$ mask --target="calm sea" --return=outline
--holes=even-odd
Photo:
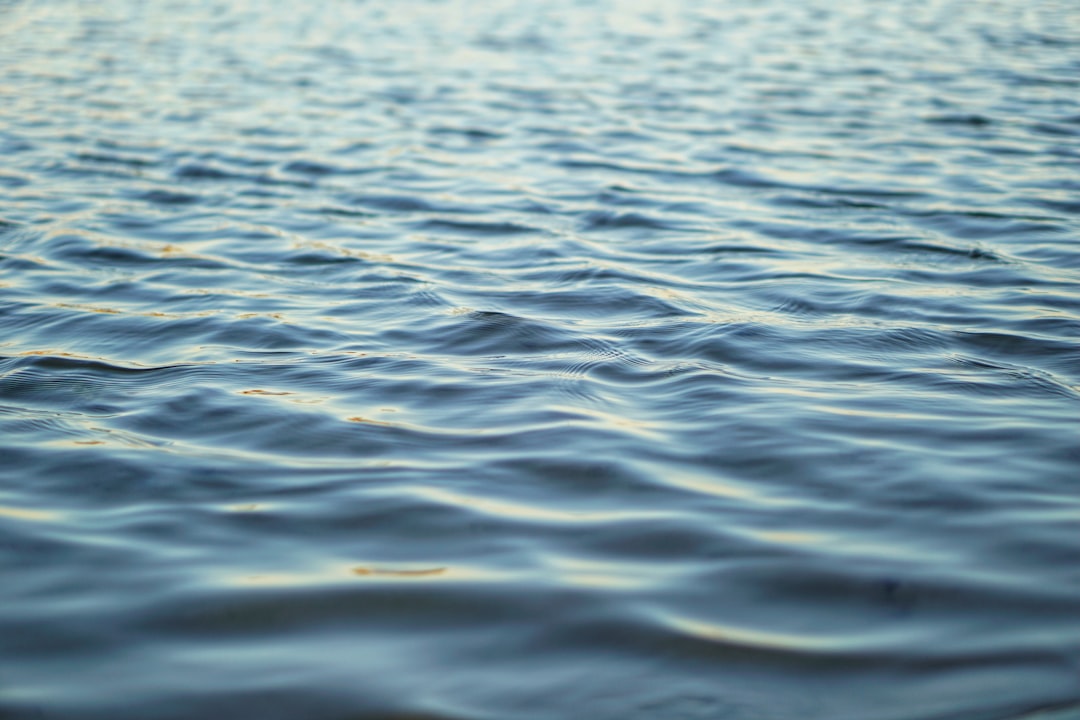
[[[0,0],[0,719],[24,720],[1068,720],[1080,717],[1080,4],[1073,0],[545,0],[218,0]]]

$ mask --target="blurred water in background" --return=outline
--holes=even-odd
[[[0,1],[0,718],[521,719],[573,718],[1055,720],[1080,717],[1080,8],[1070,0],[856,2],[581,0],[236,2]]]

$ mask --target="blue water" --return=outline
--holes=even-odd
[[[159,720],[198,718],[318,719],[1063,720],[1080,717],[1080,5],[1072,0],[852,0],[485,0],[138,2],[132,0],[0,0],[0,717]]]

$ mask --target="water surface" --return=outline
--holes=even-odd
[[[876,720],[1063,720],[1080,716],[1080,8],[1068,0],[878,2],[629,0],[322,2],[157,2],[0,1],[0,717],[92,719],[278,718]]]

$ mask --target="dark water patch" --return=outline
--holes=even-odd
[[[990,118],[986,116],[978,114],[939,114],[925,117],[923,121],[933,124],[967,126],[981,128],[991,125],[994,121]]]
[[[491,129],[463,127],[440,126],[431,128],[428,132],[435,135],[439,135],[460,136],[473,141],[489,141],[501,139],[506,137],[506,133]]]
[[[939,230],[955,237],[970,239],[994,238],[1002,236],[1018,236],[1030,234],[1065,232],[1065,227],[1049,218],[1041,217],[1019,217],[986,212],[938,212],[917,214],[919,224]]]
[[[584,219],[584,230],[598,230],[643,229],[672,231],[680,228],[676,225],[641,213],[621,213],[599,212],[594,211],[586,215]]]
[[[365,259],[358,255],[338,252],[334,252],[328,248],[313,249],[307,251],[293,254],[288,261],[293,264],[304,266],[319,266],[328,265],[365,263]]]
[[[751,171],[737,168],[725,168],[714,173],[713,178],[722,183],[739,187],[762,189],[782,189],[789,188],[789,185],[769,179]]]
[[[0,236],[6,235],[13,232],[20,227],[20,224],[16,222],[0,218]]]
[[[694,314],[692,309],[680,307],[678,303],[665,298],[649,286],[639,290],[615,285],[605,285],[597,283],[588,290],[569,290],[561,292],[515,292],[509,304],[516,308],[526,309],[539,314],[571,316],[576,319],[630,317],[638,319],[671,318]]]
[[[336,216],[341,216],[349,218],[366,218],[377,217],[377,214],[350,208],[327,206],[316,209],[316,212]]]
[[[1018,272],[1015,267],[980,263],[975,268],[963,270],[951,268],[918,270],[914,269],[906,269],[898,273],[898,277],[908,282],[930,285],[952,285],[975,288],[996,289],[1024,287],[1035,288],[1056,284],[1051,280],[1042,278],[1035,272]]]
[[[20,188],[30,184],[31,180],[27,177],[16,174],[4,173],[0,173],[0,186],[10,189]]]
[[[1072,214],[1080,214],[1080,202],[1059,201],[1047,199],[1036,199],[1031,202],[1037,205],[1054,211]]]
[[[432,338],[436,343],[435,347],[445,352],[467,355],[498,355],[518,353],[533,353],[571,349],[579,343],[570,332],[560,329],[554,324],[498,311],[471,311],[466,314],[453,317],[444,337]]]
[[[982,261],[993,263],[1008,263],[1014,261],[999,254],[990,249],[978,246],[959,246],[929,241],[923,238],[912,238],[883,236],[856,239],[858,243],[879,250],[888,250],[892,252],[934,255],[949,257],[959,260]]]
[[[1011,358],[1022,359],[1026,358],[1037,362],[1041,365],[1046,364],[1061,368],[1065,377],[1080,377],[1080,359],[1073,356],[1074,345],[1069,338],[1050,338],[989,331],[963,331],[956,334],[957,339],[965,346],[980,354],[986,353],[991,357],[1007,360]]]
[[[203,201],[202,197],[194,194],[170,191],[166,190],[149,190],[141,193],[132,197],[151,203],[165,205],[186,205],[198,203]]]
[[[1065,124],[1045,122],[1032,124],[1031,131],[1052,136],[1075,137],[1080,136],[1080,131]],[[1080,82],[1075,84],[1080,87]]]
[[[312,187],[312,180],[296,180],[278,177],[264,173],[255,174],[227,169],[208,162],[188,162],[182,164],[173,171],[172,175],[179,180],[198,183],[242,181],[261,185],[306,188]],[[261,165],[263,163],[256,162],[250,164]]]
[[[75,158],[81,161],[109,164],[116,164],[133,167],[152,167],[158,164],[158,161],[127,155],[111,154],[88,152],[82,152],[75,154]]]
[[[780,195],[770,198],[770,202],[778,206],[813,209],[856,210],[870,211],[875,210],[888,210],[891,206],[884,204],[843,198],[823,197],[792,194],[788,195]]]
[[[117,180],[141,177],[142,173],[141,169],[125,165],[110,165],[98,163],[82,163],[60,162],[52,165],[49,169],[49,173],[62,176],[66,175],[76,178],[103,178]]]
[[[180,179],[193,180],[227,180],[237,178],[237,175],[223,169],[206,164],[191,163],[187,163],[180,166],[173,172],[174,176]]]
[[[434,219],[425,221],[419,224],[419,229],[440,233],[450,233],[455,235],[474,236],[492,236],[540,233],[541,229],[513,222],[469,222]]]
[[[302,175],[313,176],[323,176],[337,174],[344,172],[342,168],[323,163],[307,160],[297,160],[287,163],[282,169],[284,172]]]
[[[998,378],[1001,386],[1024,391],[1046,392],[1069,399],[1080,401],[1080,392],[1074,387],[1046,372],[1036,369],[1004,363],[995,363],[975,358],[967,358],[959,357],[954,360],[960,365],[985,375]]]

